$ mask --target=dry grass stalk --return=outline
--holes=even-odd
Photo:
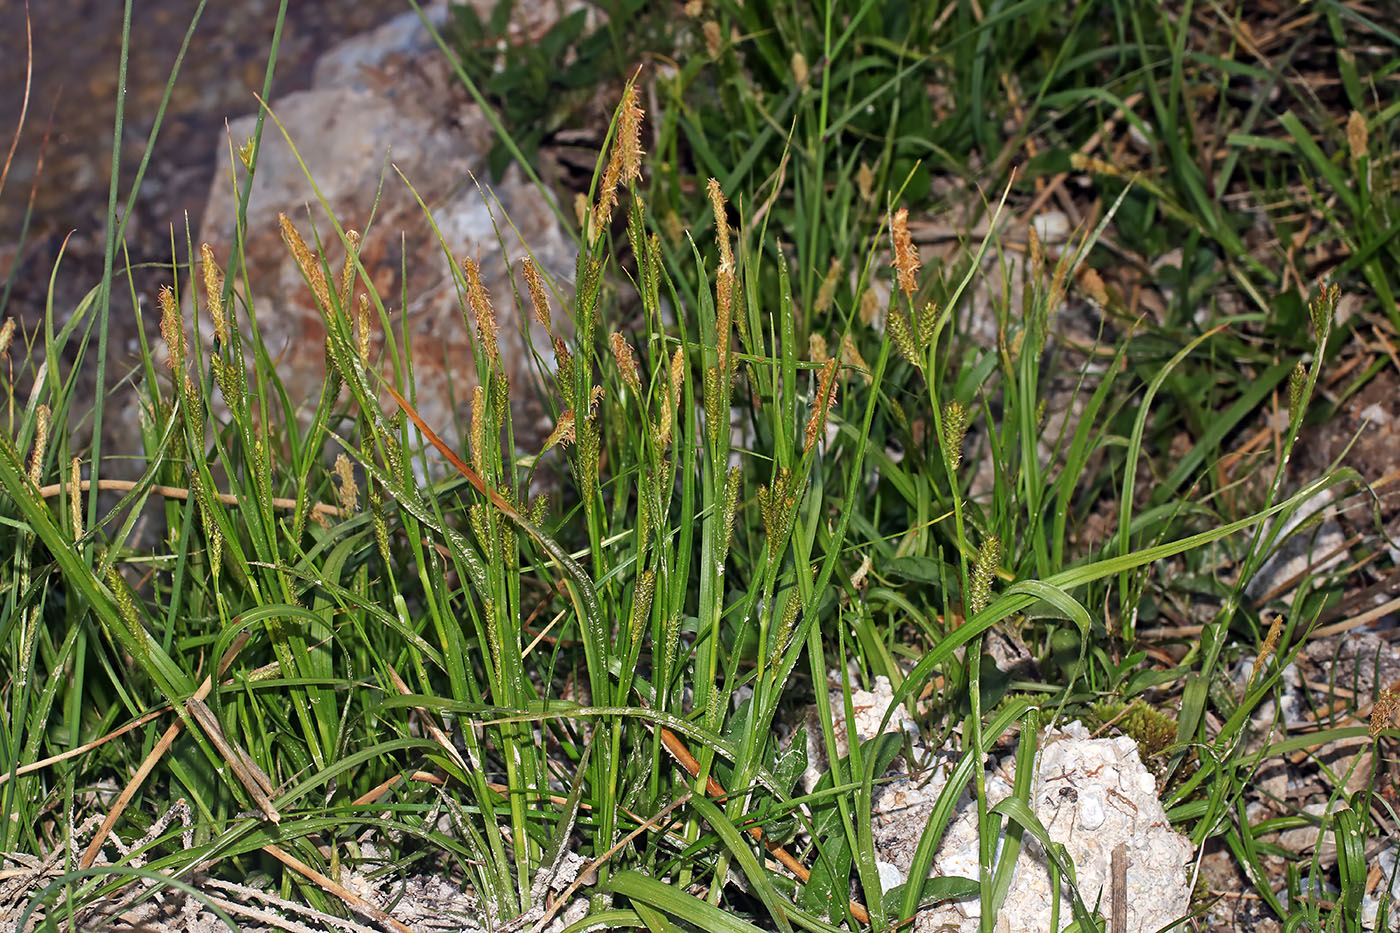
[[[80,870],[92,867],[107,837],[148,776],[179,734],[183,721],[177,717],[165,731],[138,768],[102,822],[79,862]],[[222,676],[251,636],[245,633],[236,637],[219,664],[216,673],[205,677],[191,698],[203,701],[211,691],[214,678]]]

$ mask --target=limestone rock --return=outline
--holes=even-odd
[[[1053,841],[1063,844],[1075,868],[1079,892],[1090,909],[1098,902],[1106,912],[1111,896],[1111,854],[1120,842],[1127,847],[1128,931],[1155,931],[1188,914],[1192,850],[1189,841],[1172,830],[1156,793],[1154,777],[1143,767],[1131,738],[1093,739],[1082,725],[1076,722],[1043,735],[1029,802]],[[887,784],[874,799],[874,839],[877,853],[906,875],[919,838],[946,783],[947,767],[934,767],[932,779],[921,785],[910,778]],[[1045,852],[1027,832],[998,921],[1000,930],[1048,930],[1053,901]],[[979,835],[975,802],[965,789],[933,862],[933,875],[978,878]],[[915,920],[915,931],[972,931],[978,929],[981,902],[975,897],[924,910]],[[1010,796],[1015,779],[1014,756],[1009,756],[986,776],[989,807]],[[1072,922],[1068,889],[1062,885],[1059,916],[1066,927]]]
[[[439,433],[455,443],[475,379],[474,332],[453,268],[466,258],[477,259],[497,312],[501,360],[511,384],[518,444],[528,449],[547,429],[535,390],[537,356],[553,360],[548,338],[515,296],[526,296],[518,261],[530,254],[549,280],[568,282],[577,254],[555,215],[550,197],[528,183],[514,166],[498,185],[490,186],[484,164],[494,133],[480,108],[468,99],[416,13],[409,13],[327,52],[317,65],[314,87],[273,101],[271,108],[291,135],[291,146],[271,120],[266,122],[247,217],[247,290],[263,339],[293,402],[314,407],[324,378],[324,328],[319,310],[279,232],[278,213],[286,213],[309,244],[321,240],[333,275],[338,276],[345,250],[326,212],[365,235],[360,255],[378,296],[392,316],[395,338],[407,330],[420,414]],[[213,182],[201,234],[221,264],[228,261],[236,223],[235,179],[241,183],[247,171],[236,158]],[[253,116],[232,122],[229,134],[235,148],[253,135]],[[440,25],[446,19],[446,5],[435,5],[427,14]],[[565,319],[557,292],[552,298],[556,323]],[[392,375],[392,361],[378,355],[380,372]]]

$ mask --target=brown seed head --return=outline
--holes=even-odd
[[[1085,294],[1096,304],[1103,309],[1108,306],[1109,296],[1102,278],[1094,268],[1085,267],[1079,277],[1079,283]]]
[[[340,305],[343,311],[350,309],[350,301],[354,284],[356,261],[360,246],[361,240],[360,234],[354,229],[346,231],[347,250],[342,270],[339,295]]]
[[[355,323],[359,357],[362,365],[368,366],[370,357],[371,341],[371,320],[369,310],[369,300],[367,295],[359,294],[358,299]]]
[[[1373,739],[1379,736],[1385,729],[1389,728],[1396,706],[1400,704],[1400,695],[1390,689],[1382,690],[1382,692],[1372,707],[1369,723],[1369,734]]]
[[[172,290],[169,286],[163,286],[158,293],[157,301],[161,311],[160,327],[163,339],[166,344],[169,358],[168,362],[174,372],[177,384],[183,376],[186,345],[180,313]]]
[[[720,371],[722,375],[728,372],[731,329],[733,306],[733,296],[735,284],[733,264],[722,264],[717,274],[716,289],[716,339]]]
[[[82,537],[83,513],[81,497],[81,460],[77,457],[73,457],[71,461],[70,472],[69,496],[70,518],[75,539]]]
[[[216,263],[212,249],[208,243],[203,243],[201,249],[203,279],[206,295],[206,300],[210,316],[213,322],[215,337],[221,346],[226,345],[228,341],[227,323],[223,303],[223,293],[224,275]]]
[[[796,85],[801,86],[805,84],[809,75],[809,68],[808,63],[804,55],[799,51],[795,51],[791,58],[791,67],[794,80]]]
[[[343,516],[353,515],[358,509],[358,487],[355,479],[353,465],[345,453],[341,452],[337,457],[334,468],[335,474],[338,480],[337,496],[339,500]]]
[[[42,468],[49,436],[51,412],[49,406],[40,403],[36,412],[36,423],[34,439],[28,471],[28,477],[35,486],[39,485],[42,474]]]
[[[734,263],[732,250],[729,238],[729,228],[726,210],[726,202],[719,183],[713,176],[707,183],[707,191],[711,204],[716,227],[716,241],[721,257],[721,270],[726,266],[732,267]]]
[[[532,304],[536,320],[552,335],[552,328],[551,311],[548,298],[540,272],[533,261],[527,256],[522,261],[522,269]]]
[[[818,314],[825,312],[831,305],[834,298],[834,293],[838,283],[842,265],[839,257],[833,257],[829,265],[828,271],[822,282],[813,305],[813,313]]]
[[[874,172],[867,163],[862,162],[858,170],[856,178],[858,191],[862,200],[868,203],[874,200],[875,195],[874,188],[876,180]]]
[[[558,444],[572,444],[575,440],[575,415],[573,409],[568,409],[561,413],[555,427],[545,442],[541,452],[547,451]]]
[[[622,335],[614,331],[610,336],[610,345],[620,373],[624,381],[638,398],[642,397],[642,389],[635,352]]]
[[[841,347],[841,360],[844,365],[856,369],[861,376],[863,381],[866,385],[870,385],[873,379],[870,367],[861,354],[852,336],[849,333],[843,336]]]
[[[707,53],[712,60],[719,56],[722,46],[722,33],[719,23],[713,20],[708,20],[703,23],[702,28]]]
[[[468,303],[489,363],[495,365],[499,365],[499,354],[497,342],[497,327],[495,314],[488,291],[483,282],[477,262],[470,258],[465,258],[462,263],[467,283],[467,293]]]
[[[285,214],[279,213],[279,223],[284,240],[307,281],[319,306],[328,313],[331,307],[328,284],[322,266],[299,233]]]
[[[1277,648],[1283,625],[1283,617],[1276,615],[1271,624],[1263,644],[1253,664],[1248,682],[1251,686],[1261,672],[1266,668],[1269,659]]]
[[[638,105],[636,85],[628,85],[619,108],[617,130],[609,158],[600,183],[599,199],[593,214],[593,225],[590,231],[590,242],[609,225],[617,199],[617,189],[640,179],[642,152],[640,137],[641,124],[644,113]]]
[[[913,243],[908,228],[908,210],[902,208],[894,214],[892,221],[892,231],[894,262],[899,286],[910,299],[917,287],[917,280],[920,264],[917,247]]]
[[[804,432],[804,453],[810,453],[825,428],[830,407],[835,402],[837,386],[836,374],[838,362],[833,358],[828,360],[820,372],[817,391]]]
[[[1358,111],[1352,111],[1347,122],[1346,132],[1351,160],[1358,161],[1366,157],[1368,150],[1368,133],[1367,122],[1364,116]]]

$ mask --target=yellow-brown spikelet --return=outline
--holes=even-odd
[[[1347,121],[1346,132],[1350,157],[1353,161],[1358,161],[1366,157],[1368,150],[1369,135],[1365,117],[1359,111],[1352,111]]]
[[[734,271],[732,263],[722,263],[717,273],[716,290],[716,347],[718,355],[718,364],[720,375],[728,375],[729,368],[730,333],[733,313]]]
[[[213,323],[215,337],[221,347],[228,343],[228,331],[223,299],[224,274],[216,262],[212,249],[208,243],[203,243],[201,249],[203,279],[208,310]]]
[[[814,332],[809,335],[809,360],[814,363],[823,364],[827,362],[830,357],[828,346],[825,337],[818,333]]]
[[[40,403],[36,412],[36,422],[34,439],[28,471],[28,477],[35,486],[39,485],[42,474],[42,468],[49,436],[51,412],[49,406]]]
[[[876,178],[874,172],[867,163],[862,162],[858,170],[856,178],[858,191],[861,199],[866,202],[872,202],[875,196],[874,189]]]
[[[571,444],[575,442],[575,414],[573,409],[568,409],[561,413],[553,430],[544,443],[541,453],[549,450],[559,444]]]
[[[356,260],[361,242],[360,234],[353,229],[346,232],[347,251],[342,269],[339,294],[340,306],[343,311],[348,311],[354,286],[356,267]]]
[[[329,289],[323,268],[318,260],[294,226],[284,213],[279,213],[279,223],[284,241],[288,247],[307,281],[320,308],[328,313],[331,307]]]
[[[71,459],[70,474],[69,495],[70,517],[75,540],[82,536],[83,518],[83,511],[81,497],[82,484],[81,479],[81,460],[76,456]]]
[[[805,84],[809,75],[809,66],[807,60],[801,51],[795,51],[791,57],[790,64],[795,83],[799,87]]]
[[[1043,245],[1033,224],[1028,224],[1027,229],[1027,244],[1028,266],[1032,276],[1038,276],[1043,269],[1044,257]]]
[[[836,287],[838,283],[842,265],[840,257],[833,257],[813,304],[813,313],[818,314],[825,312],[832,304]]]
[[[861,296],[858,312],[860,320],[867,326],[873,326],[880,316],[881,306],[880,294],[874,287],[868,287]]]
[[[917,278],[920,267],[920,262],[917,248],[913,243],[908,228],[908,209],[902,208],[893,215],[891,227],[893,244],[893,260],[897,275],[898,285],[909,299],[917,288]]]
[[[672,355],[668,376],[668,387],[662,398],[662,407],[661,420],[657,432],[658,445],[664,447],[669,443],[672,435],[673,424],[677,414],[684,376],[684,356],[683,349],[678,347]]]
[[[732,267],[734,263],[732,250],[729,238],[729,228],[726,210],[726,202],[719,183],[715,178],[711,177],[707,184],[707,191],[711,204],[716,226],[716,241],[721,257],[721,270],[727,266]]]
[[[720,26],[715,20],[707,20],[702,25],[702,30],[707,53],[711,59],[717,58],[721,50],[722,34]]]
[[[704,5],[703,0],[687,0],[683,7],[684,13],[689,17],[694,18],[698,18],[704,13]]]
[[[598,405],[604,395],[604,391],[601,386],[593,385],[589,393],[589,419],[596,417]]]
[[[670,388],[673,407],[678,410],[682,391],[684,385],[685,367],[685,357],[683,347],[678,346],[671,357],[670,366]]]
[[[557,336],[554,340],[554,351],[556,364],[557,380],[561,391],[572,401],[575,390],[575,374],[572,356],[563,340]]]
[[[594,227],[590,234],[590,240],[607,227],[611,220],[613,209],[617,201],[617,189],[640,179],[643,152],[640,139],[641,125],[644,113],[638,105],[636,84],[630,84],[624,92],[619,112],[616,136],[600,184],[599,199],[594,212]]]
[[[539,324],[552,336],[552,326],[551,311],[548,298],[540,272],[531,258],[527,256],[522,261],[522,269],[532,304],[535,317]]]
[[[1076,152],[1071,154],[1071,166],[1074,170],[1116,177],[1123,173],[1113,164],[1098,158]]]
[[[636,84],[630,84],[624,92],[619,119],[618,144],[614,147],[621,151],[621,176],[618,182],[622,185],[628,185],[642,180],[641,169],[644,153],[641,143],[641,131],[644,113],[638,102],[638,92]]]
[[[14,317],[6,318],[4,325],[0,325],[0,356],[6,355],[12,342],[16,326]]]
[[[467,300],[481,341],[490,364],[499,364],[499,354],[497,342],[497,327],[494,309],[491,303],[489,292],[482,280],[478,264],[474,259],[466,258],[462,262],[467,284]]]
[[[345,453],[341,452],[337,457],[334,467],[334,471],[338,481],[337,495],[342,511],[342,515],[347,517],[358,511],[358,486],[355,479],[353,465]]]
[[[1248,685],[1252,685],[1258,676],[1267,666],[1269,659],[1277,648],[1282,631],[1283,617],[1276,614],[1267,633],[1265,640],[1251,669]]]
[[[181,316],[172,289],[168,286],[162,286],[158,293],[157,302],[161,310],[160,328],[168,353],[168,363],[172,369],[177,386],[183,381],[186,345]]]
[[[610,345],[621,376],[627,385],[639,399],[643,396],[635,352],[619,332],[613,331],[610,336]]]
[[[1087,297],[1101,308],[1107,308],[1109,301],[1109,296],[1102,278],[1096,270],[1087,267],[1079,274],[1079,283]]]
[[[471,409],[471,421],[469,431],[471,446],[470,454],[472,467],[479,476],[485,476],[485,454],[487,414],[485,408],[485,394],[481,386],[473,386]]]
[[[865,384],[869,385],[873,378],[870,367],[861,354],[852,337],[849,333],[843,336],[841,347],[841,360],[843,364],[857,370],[861,376]]]
[[[820,372],[817,390],[804,431],[804,453],[810,453],[825,427],[830,407],[835,401],[837,385],[836,377],[837,360],[833,358],[827,361]]]
[[[1062,261],[1055,264],[1051,279],[1051,287],[1045,308],[1048,314],[1053,315],[1059,308],[1063,301],[1066,289],[1065,282],[1070,266],[1068,262]]]
[[[370,357],[371,343],[371,322],[369,310],[369,299],[367,295],[361,293],[358,298],[355,322],[358,354],[362,365],[368,366]]]
[[[1372,707],[1369,723],[1369,734],[1372,739],[1376,738],[1390,725],[1396,706],[1400,704],[1400,695],[1390,689],[1384,689]]]

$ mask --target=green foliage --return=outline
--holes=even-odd
[[[111,276],[79,307],[52,312],[27,356],[14,344],[0,452],[0,659],[8,703],[0,739],[0,848],[45,856],[66,828],[52,814],[94,806],[85,789],[135,774],[165,728],[180,727],[115,827],[153,871],[266,872],[321,910],[345,907],[285,867],[269,845],[326,874],[361,861],[354,839],[370,830],[393,854],[466,879],[494,923],[528,913],[566,851],[594,862],[593,922],[740,930],[896,923],[930,902],[976,893],[994,918],[1027,832],[1060,858],[1026,801],[1038,726],[1061,714],[1093,716],[1130,734],[1165,781],[1171,816],[1199,845],[1221,837],[1272,911],[1285,913],[1262,868],[1270,829],[1245,819],[1246,791],[1261,764],[1354,733],[1349,726],[1253,743],[1253,724],[1333,593],[1302,586],[1269,662],[1240,690],[1224,663],[1266,625],[1243,591],[1313,496],[1347,477],[1339,473],[1290,491],[1284,471],[1336,341],[1338,291],[1273,296],[1279,270],[1244,244],[1251,217],[1220,200],[1240,180],[1274,191],[1306,174],[1352,254],[1338,267],[1384,306],[1395,219],[1385,118],[1360,88],[1393,80],[1393,70],[1342,68],[1346,95],[1361,115],[1344,140],[1317,109],[1216,114],[1226,161],[1197,158],[1200,87],[1238,95],[1237,77],[1274,87],[1280,75],[1185,47],[1192,12],[1105,1],[1074,6],[835,2],[823,7],[718,0],[682,17],[621,0],[600,29],[575,12],[533,43],[506,42],[514,6],[503,0],[488,18],[455,7],[450,31],[465,76],[503,121],[492,169],[526,159],[640,52],[666,48],[677,65],[647,76],[659,105],[647,174],[594,171],[622,181],[617,225],[585,226],[573,290],[537,379],[554,422],[557,493],[540,504],[541,452],[519,449],[506,381],[474,264],[460,265],[464,326],[479,334],[470,428],[459,476],[437,473],[412,397],[414,366],[346,231],[311,245],[283,228],[326,324],[327,385],[303,420],[258,332],[239,253],[211,261],[184,236],[161,307],[169,370],[143,345],[140,364],[142,476],[114,505],[70,483],[74,457],[98,480],[103,456],[73,446],[80,408],[61,360],[107,326]],[[852,690],[878,675],[956,762],[912,856],[922,880],[962,795],[971,788],[984,834],[980,878],[881,888],[870,818],[875,786],[907,745],[902,733],[851,741]],[[1031,188],[1073,168],[1072,152],[1115,119],[1148,138],[1138,165],[1089,167],[1109,199],[1101,221],[1050,253],[1031,241],[1019,266],[1002,221]],[[1101,342],[1074,348],[1052,327],[1082,270],[1107,262],[1105,244],[1153,255],[1181,242],[1171,313],[1139,328],[1110,297]],[[920,263],[902,206],[928,212],[934,171],[997,184],[984,241]],[[1364,791],[1320,825],[1349,833],[1335,873],[1346,892],[1334,905],[1288,881],[1316,926],[1353,922],[1375,802]],[[1275,459],[1239,497],[1218,468],[1232,438],[1270,411],[1286,396]],[[1172,667],[1142,641],[1170,606],[1208,602],[1201,633]],[[799,803],[806,733],[784,746],[774,728],[812,701],[828,770]],[[983,763],[1019,725],[1017,795],[990,807]],[[1251,297],[1257,314],[1197,318],[1205,291],[1225,283]],[[1038,679],[995,669],[986,639],[1014,635]],[[78,873],[68,896],[77,913],[126,880]],[[158,718],[86,755],[43,763],[149,712]],[[805,885],[770,867],[768,845],[788,845],[812,868]],[[183,798],[193,811],[190,844],[156,818]],[[1331,9],[1318,17],[1339,40],[1375,26]],[[382,333],[392,384],[365,354],[367,330]],[[1012,181],[1006,173],[1029,136],[1049,141]],[[972,307],[989,306],[995,346],[973,339]],[[628,101],[609,131],[615,156],[632,136]],[[176,714],[206,681],[210,720]],[[549,292],[524,269],[519,308]],[[1045,412],[1052,398],[1076,415],[1052,431]],[[1084,928],[1094,922],[1077,890],[1069,905]],[[1288,132],[1265,144],[1257,130],[1271,119]],[[621,334],[623,292],[638,327]],[[212,349],[190,332],[222,329]]]
[[[1151,767],[1156,759],[1174,745],[1177,735],[1177,723],[1171,716],[1143,702],[1104,701],[1093,705],[1089,711],[1100,726],[1109,725],[1134,740],[1145,763]]]
[[[610,0],[596,13],[582,7],[557,20],[537,40],[513,35],[510,26],[521,16],[515,0],[498,0],[484,21],[472,4],[453,4],[446,36],[465,73],[495,110],[522,157],[533,164],[541,143],[562,128],[578,128],[580,117],[589,107],[599,87],[617,81],[632,62],[657,45],[655,5],[641,0]],[[486,158],[492,177],[498,180],[513,158],[512,150],[498,138]],[[604,21],[602,26],[589,26],[594,16]]]

